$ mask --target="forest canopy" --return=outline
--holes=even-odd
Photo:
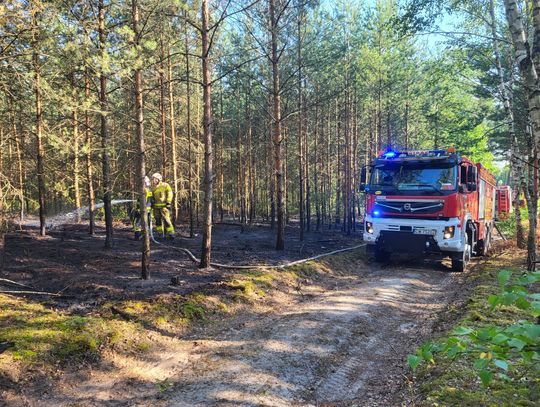
[[[204,199],[212,188],[213,218],[236,217],[244,224],[259,219],[278,225],[298,215],[302,231],[333,224],[350,233],[361,215],[361,197],[358,191],[360,169],[383,149],[432,149],[452,147],[496,172],[510,161],[511,137],[500,84],[511,90],[515,149],[528,149],[527,91],[520,81],[503,3],[470,1],[328,1],[292,0],[236,1],[122,0],[34,1],[6,0],[0,6],[0,210],[4,219],[40,214],[44,217],[105,201],[136,198],[141,180],[137,167],[141,153],[138,148],[139,120],[144,121],[145,163],[146,173],[160,172],[174,188],[174,219],[190,224],[191,231],[207,217]],[[202,9],[209,7],[206,24]]]

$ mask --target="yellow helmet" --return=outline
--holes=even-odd
[[[161,182],[162,180],[162,176],[161,174],[156,172],[157,173],[152,174],[152,178],[154,178]]]

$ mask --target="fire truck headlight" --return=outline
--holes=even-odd
[[[453,237],[454,235],[455,227],[453,226],[446,226],[444,230],[444,236],[443,234],[444,239],[449,239]]]
[[[373,234],[374,231],[372,222],[368,222],[366,221],[365,229],[367,233],[372,234]]]

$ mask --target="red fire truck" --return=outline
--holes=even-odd
[[[446,150],[414,151],[387,151],[374,160],[372,164],[362,171],[362,189],[366,195],[366,212],[363,235],[368,250],[374,252],[376,261],[386,261],[392,253],[405,253],[421,255],[431,254],[451,257],[453,270],[463,272],[472,255],[484,255],[489,249],[494,226],[495,210],[495,177],[479,163],[475,163],[451,149]],[[369,173],[369,181],[366,185],[366,173]]]

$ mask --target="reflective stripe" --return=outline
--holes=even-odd
[[[156,205],[168,203],[169,205],[172,201],[173,197],[173,192],[171,187],[168,183],[164,182],[160,182],[153,191],[153,197]]]

